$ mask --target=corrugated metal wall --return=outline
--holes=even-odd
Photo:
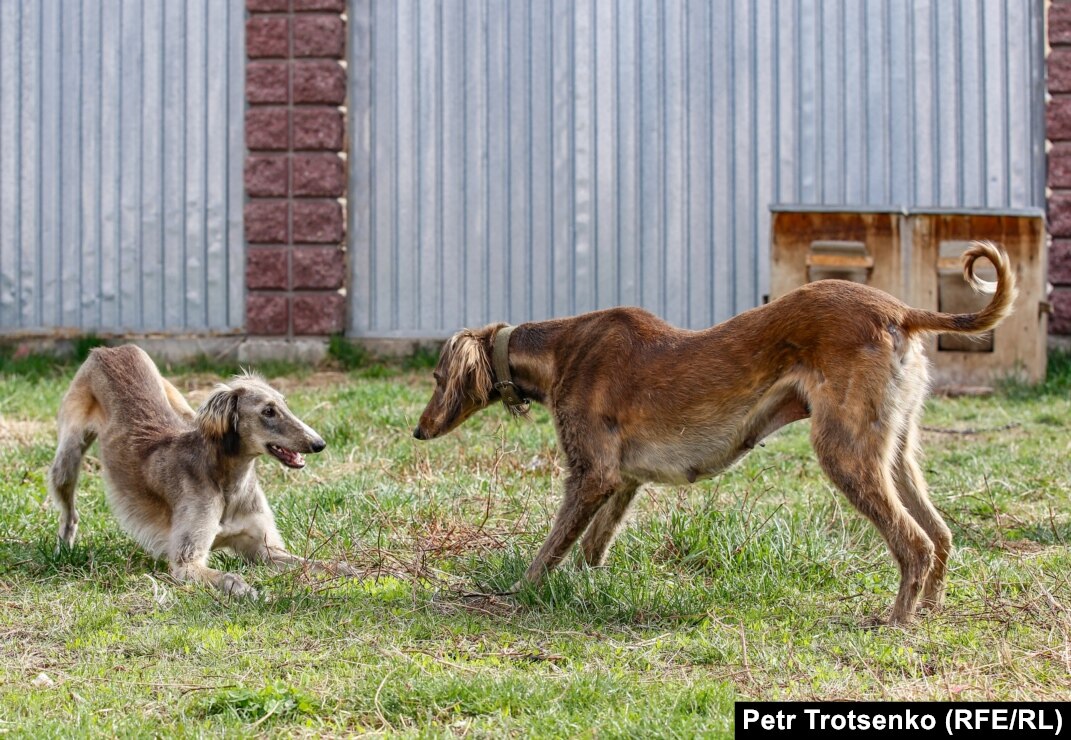
[[[245,8],[242,0],[0,0],[0,332],[68,328],[85,331],[134,331],[201,332],[241,326],[244,318],[242,203]]]
[[[366,336],[437,336],[492,320],[525,321],[620,304],[643,305],[678,325],[701,328],[758,304],[768,287],[769,205],[780,203],[904,206],[1040,207],[1044,205],[1043,0],[463,0],[351,0],[351,333]]]

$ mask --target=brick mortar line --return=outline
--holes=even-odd
[[[1066,65],[1066,58],[1071,50],[1071,43],[1063,39],[1055,40],[1051,37],[1055,29],[1051,18],[1058,5],[1049,7],[1045,33],[1050,49],[1045,61],[1045,88],[1049,97],[1045,106],[1045,115],[1047,124],[1046,139],[1055,146],[1065,142],[1071,142],[1071,130],[1059,136],[1055,135],[1052,127],[1047,125],[1051,116],[1058,116],[1071,100],[1071,90],[1052,90],[1057,76],[1066,77],[1066,72],[1062,75],[1053,74],[1055,65]],[[1053,149],[1046,152],[1046,185],[1048,192],[1046,199],[1046,219],[1052,247],[1049,254],[1047,267],[1051,278],[1054,265],[1054,258],[1058,258],[1056,247],[1057,243],[1066,241],[1068,237],[1061,237],[1053,234],[1051,228],[1056,212],[1054,208],[1060,208],[1059,200],[1071,194],[1071,187],[1063,186],[1053,186],[1050,182],[1053,172]],[[1059,300],[1059,296],[1068,292],[1069,283],[1053,281],[1054,289],[1054,303]],[[1054,313],[1050,320],[1050,333],[1061,317]],[[1054,56],[1062,57],[1057,61]],[[1060,85],[1067,84],[1061,80]]]
[[[291,159],[293,155],[294,127],[294,117],[292,111],[295,99],[294,89],[295,77],[293,62],[294,52],[294,26],[293,17],[294,5],[293,0],[288,1],[287,37],[287,81],[288,87],[287,102],[290,108],[287,118],[287,154]],[[294,272],[294,259],[292,247],[286,251],[286,283],[288,291],[287,334],[291,336],[295,335],[293,294]],[[287,240],[292,245],[295,231],[293,200],[293,167],[290,163],[286,176],[286,189],[290,204],[287,210],[289,225]]]
[[[303,67],[325,70],[340,69],[346,79],[349,72],[341,62],[346,58],[346,46],[344,10],[320,9],[297,10],[291,1],[286,10],[248,11],[247,18],[286,19],[287,56],[247,56],[248,63],[266,70],[286,70],[285,101],[250,102],[246,91],[247,111],[262,110],[285,115],[285,146],[281,148],[247,147],[246,163],[259,160],[285,166],[285,195],[250,195],[247,187],[247,202],[287,208],[285,242],[248,243],[248,250],[284,257],[286,288],[249,288],[249,296],[280,301],[273,310],[285,309],[287,320],[285,334],[258,334],[258,336],[322,336],[322,334],[298,334],[296,323],[300,317],[308,325],[316,326],[316,317],[295,313],[297,299],[339,295],[331,301],[335,308],[342,302],[344,331],[346,278],[344,265],[342,275],[328,273],[329,279],[339,278],[342,286],[335,288],[295,287],[295,263],[300,259],[299,248],[306,254],[314,253],[317,259],[331,259],[337,254],[346,255],[345,241],[309,242],[295,240],[297,209],[301,204],[338,204],[344,234],[346,227],[346,180],[344,176],[341,195],[295,194],[295,170],[299,165],[345,162],[346,140],[345,102],[296,102],[297,73]],[[319,54],[296,56],[296,49],[299,18],[318,18],[326,19],[340,18],[343,50],[337,55]],[[339,145],[331,147],[297,148],[295,111],[324,111],[339,117],[338,124],[329,120],[327,129],[305,129],[304,137],[313,143],[324,136],[335,138],[336,124],[341,126]],[[318,127],[322,122],[310,119],[309,124]],[[274,188],[269,179],[267,188]],[[263,328],[271,330],[270,322]],[[311,304],[305,304],[306,313]],[[338,315],[328,317],[333,321]]]

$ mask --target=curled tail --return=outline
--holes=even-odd
[[[964,314],[951,314],[910,308],[903,322],[903,329],[909,333],[922,331],[930,332],[980,333],[990,330],[999,324],[1012,310],[1017,294],[1015,276],[1005,250],[988,241],[974,241],[968,250],[963,253],[963,270],[964,278],[976,292],[994,294],[989,304],[979,312]],[[981,279],[975,274],[974,267],[977,260],[983,257],[988,259],[996,268],[997,278],[995,283]]]

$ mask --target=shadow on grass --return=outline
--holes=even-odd
[[[0,560],[3,564],[3,574],[8,575],[19,573],[35,580],[112,580],[120,574],[127,575],[143,571],[147,573],[166,571],[166,563],[154,559],[129,540],[120,536],[77,541],[71,546],[57,542],[53,536],[43,535],[37,539],[25,542],[9,541],[0,548]]]

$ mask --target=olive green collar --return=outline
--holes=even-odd
[[[512,381],[509,366],[508,352],[510,336],[515,327],[511,326],[505,326],[498,331],[495,337],[493,352],[493,368],[495,376],[494,389],[500,393],[504,404],[512,415],[519,416],[528,412],[530,405],[530,401],[522,396],[518,388]]]

